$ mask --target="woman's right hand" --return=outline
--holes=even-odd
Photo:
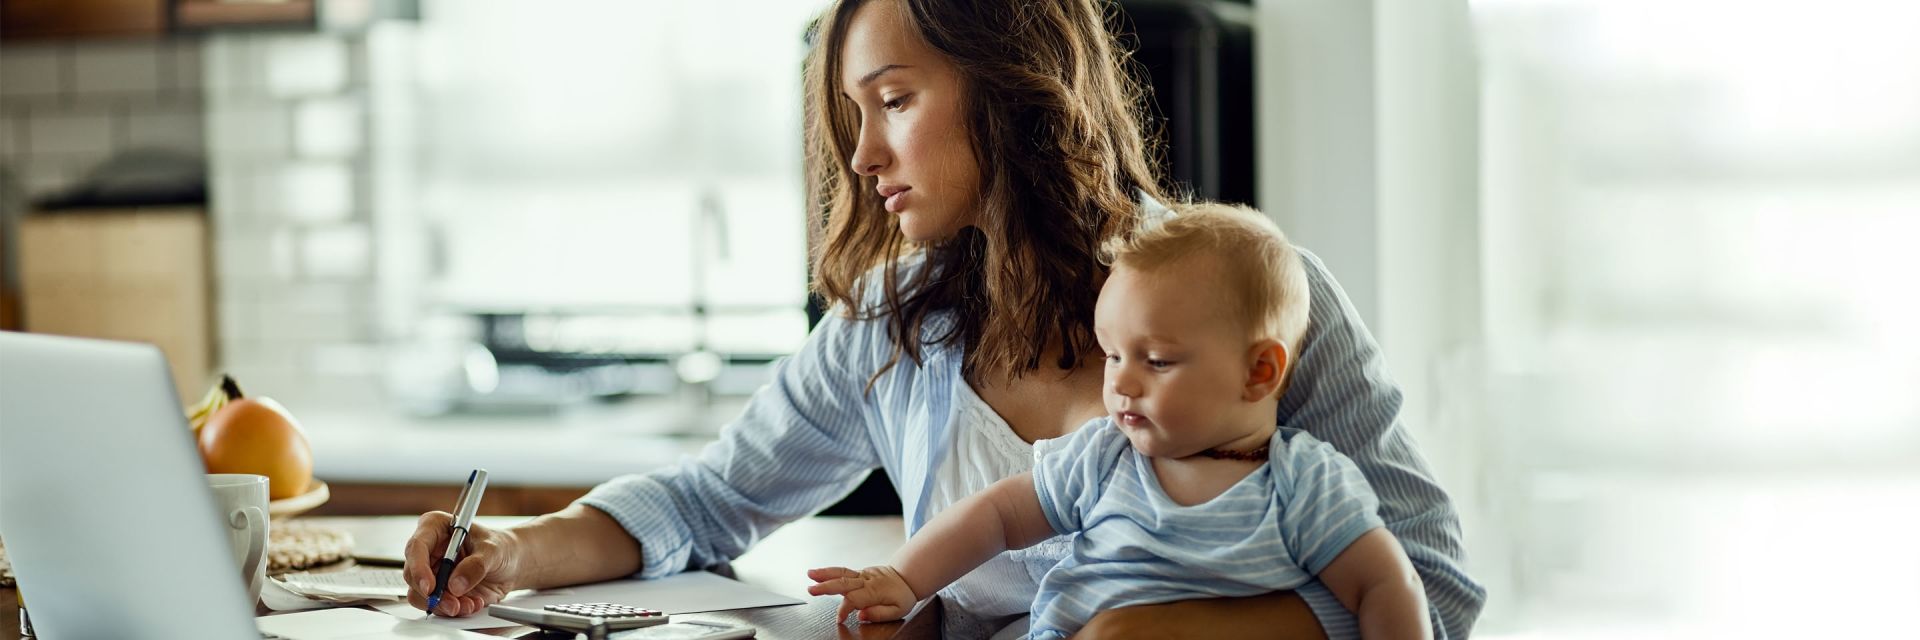
[[[449,578],[438,606],[432,613],[454,617],[467,616],[484,610],[488,605],[500,602],[520,581],[516,537],[509,531],[489,528],[474,522],[469,529],[462,554]],[[426,610],[428,597],[434,589],[435,567],[442,560],[450,534],[453,517],[447,512],[435,511],[421,515],[415,531],[405,546],[403,576],[408,586],[407,602],[419,609]]]

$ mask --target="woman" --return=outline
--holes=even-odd
[[[946,505],[1031,466],[1031,442],[1061,436],[1102,413],[1102,357],[1091,338],[1092,306],[1106,275],[1095,254],[1102,241],[1135,228],[1144,198],[1164,202],[1142,134],[1137,98],[1096,1],[840,0],[824,14],[807,68],[808,139],[816,194],[827,218],[816,259],[817,289],[836,306],[799,352],[779,364],[773,380],[697,459],[678,468],[611,480],[563,511],[503,531],[476,527],[438,612],[457,616],[476,612],[515,588],[556,586],[629,576],[654,577],[728,561],[779,526],[824,508],[880,466],[895,480],[910,534]],[[1385,375],[1376,347],[1322,264],[1307,253],[1314,312],[1293,385],[1281,402],[1280,423],[1305,428],[1354,459],[1381,498],[1381,516],[1407,549],[1428,590],[1436,632],[1464,637],[1485,595],[1462,571],[1458,519],[1396,416],[1401,394]],[[1316,582],[1295,592],[1250,598],[1185,602],[1104,612],[1082,631],[1090,637],[1191,634],[1204,615],[1207,636],[1356,635],[1353,618]],[[984,635],[1026,613],[1041,575],[1067,551],[1064,540],[999,557],[944,592],[955,635]],[[438,512],[424,516],[407,549],[410,601],[421,608],[431,587],[430,558],[443,547],[448,517]]]

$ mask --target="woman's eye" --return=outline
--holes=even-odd
[[[910,96],[901,96],[887,100],[883,104],[883,109],[891,111],[898,111],[904,104]]]

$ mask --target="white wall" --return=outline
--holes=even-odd
[[[1407,420],[1418,435],[1455,436],[1438,417],[1457,414],[1458,408],[1441,398],[1445,383],[1473,365],[1480,335],[1477,71],[1467,3],[1463,0],[1274,0],[1260,4],[1256,57],[1260,122],[1258,202],[1298,243],[1319,255],[1328,265],[1386,351],[1394,373],[1408,391]]]
[[[1258,146],[1257,204],[1280,224],[1294,241],[1319,255],[1340,280],[1368,325],[1376,322],[1379,308],[1379,211],[1375,52],[1374,0],[1264,0],[1257,5],[1255,56]]]

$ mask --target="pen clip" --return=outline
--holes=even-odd
[[[456,503],[451,514],[457,522],[460,512],[466,503],[469,494],[473,485],[472,476],[470,473],[470,478],[462,487],[456,499]]]
[[[487,471],[483,469],[476,469],[470,475],[467,485],[463,488],[455,511],[454,526],[463,529],[468,528],[472,520],[477,514],[478,508],[483,496],[488,479]]]

